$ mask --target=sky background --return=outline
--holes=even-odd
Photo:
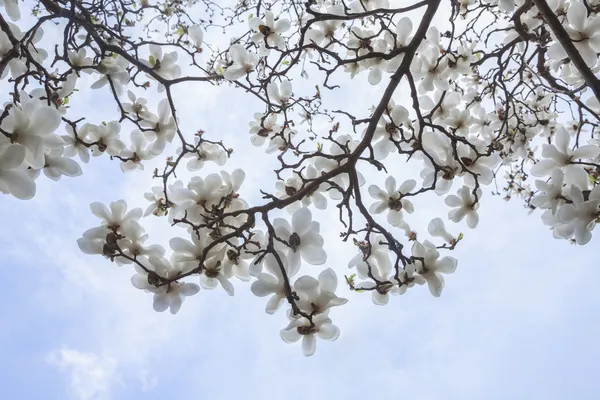
[[[186,300],[178,315],[153,312],[151,296],[130,285],[131,268],[81,253],[76,243],[82,232],[98,223],[89,210],[90,202],[125,199],[130,207],[148,206],[142,195],[154,185],[150,175],[164,157],[147,164],[145,170],[123,175],[116,164],[101,156],[83,167],[84,177],[53,182],[41,177],[37,182],[39,191],[33,200],[23,202],[8,196],[0,196],[0,206],[4,211],[0,232],[0,266],[2,311],[0,315],[0,379],[3,399],[73,399],[82,400],[235,398],[344,399],[378,398],[451,399],[600,399],[600,383],[597,378],[600,297],[597,292],[597,237],[584,248],[554,239],[535,213],[529,216],[518,200],[507,202],[485,190],[478,229],[471,231],[463,224],[445,223],[451,234],[465,233],[465,238],[451,255],[459,260],[457,272],[448,276],[441,299],[432,297],[426,287],[416,287],[382,307],[373,305],[369,293],[352,293],[340,282],[338,294],[351,300],[330,312],[342,335],[335,343],[318,341],[315,356],[304,358],[299,345],[284,344],[278,332],[287,324],[284,310],[271,317],[264,312],[266,299],[252,296],[249,284],[235,281],[236,296],[231,298],[222,290],[206,291]],[[184,130],[206,129],[208,137],[221,138],[235,149],[232,159],[222,168],[229,171],[242,166],[247,174],[241,195],[255,205],[259,188],[274,191],[272,161],[250,145],[246,127],[259,106],[229,86],[186,85],[175,93]],[[321,223],[329,258],[325,266],[302,269],[315,277],[325,267],[334,268],[340,277],[347,272],[346,264],[357,249],[336,239],[340,228],[331,212],[315,212]],[[81,90],[71,111],[83,112],[93,124],[109,119],[114,108],[105,92]],[[406,220],[421,230],[434,217],[445,217],[449,209],[436,197],[414,202],[417,211]],[[149,242],[168,246],[168,239],[177,235],[188,238],[183,229],[165,229],[167,220],[150,217],[142,221],[150,236]],[[367,101],[364,110],[377,101],[377,91],[359,79],[329,97],[329,101],[342,101],[357,93]],[[400,162],[390,164],[395,177],[418,177],[418,169]],[[364,171],[369,182],[382,183],[386,175]],[[146,94],[154,105],[161,99],[153,89]],[[209,166],[199,174],[203,175],[222,169]],[[84,78],[81,88],[94,81]]]

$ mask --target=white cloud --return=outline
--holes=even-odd
[[[66,347],[54,351],[48,355],[47,362],[57,367],[68,376],[69,385],[74,397],[79,400],[102,400],[109,399],[112,386],[117,381],[116,370],[116,362],[114,359],[103,357],[93,353],[87,353]]]

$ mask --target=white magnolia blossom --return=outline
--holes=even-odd
[[[100,63],[98,67],[98,72],[104,75],[90,86],[93,89],[101,88],[108,84],[110,88],[113,87],[117,95],[121,95],[124,87],[129,81],[130,77],[126,69],[130,65],[128,60],[119,55],[116,57],[105,57]]]
[[[385,182],[385,191],[374,185],[369,186],[369,194],[378,201],[372,204],[369,211],[376,214],[382,213],[383,211],[388,210],[387,219],[388,223],[394,226],[398,226],[403,220],[403,211],[410,213],[414,212],[414,207],[411,201],[404,197],[408,193],[412,192],[416,186],[416,180],[408,180],[404,182],[397,188],[394,176],[389,176]]]
[[[202,47],[204,37],[204,33],[202,29],[199,25],[193,25],[188,28],[188,33],[189,37],[194,44],[194,46],[198,49]]]
[[[55,108],[31,102],[26,104],[23,108],[16,106],[11,108],[8,115],[0,125],[0,129],[10,134],[10,142],[21,145],[26,149],[25,160],[29,166],[36,169],[44,167],[45,158],[44,155],[46,148],[58,148],[64,144],[63,140],[58,136],[53,133],[59,126],[61,122],[60,115]],[[0,145],[5,138],[3,135],[0,139]]]
[[[150,57],[147,66],[152,69],[152,71],[164,79],[171,80],[181,77],[181,67],[176,64],[178,57],[178,53],[175,51],[165,54],[163,54],[161,45],[149,44]],[[161,82],[158,87],[158,93],[162,92],[166,89]],[[154,79],[151,74],[146,74],[149,78]]]
[[[426,280],[430,291],[433,296],[439,297],[444,287],[444,278],[442,274],[449,274],[455,272],[457,265],[457,260],[451,257],[444,257],[439,260],[439,253],[434,244],[427,241],[420,243],[415,241],[412,248],[412,253],[418,274]]]
[[[445,201],[447,205],[454,208],[454,209],[449,212],[448,217],[452,221],[457,223],[466,217],[468,227],[472,229],[476,227],[479,221],[479,217],[477,213],[481,198],[482,193],[481,189],[477,189],[476,193],[477,197],[473,194],[471,189],[467,186],[464,186],[457,191],[458,196],[454,195],[450,195],[446,197]]]
[[[289,19],[283,18],[275,20],[273,12],[265,10],[264,19],[256,17],[250,19],[249,24],[251,28],[255,33],[252,35],[251,40],[258,45],[266,41],[267,46],[285,49],[285,41],[281,34],[287,32],[291,26]]]
[[[293,213],[291,226],[286,219],[278,218],[274,219],[273,224],[277,237],[287,242],[286,244],[278,241],[275,245],[279,248],[287,251],[290,264],[293,269],[297,268],[300,264],[302,259],[312,265],[321,265],[325,263],[327,259],[327,254],[323,248],[324,244],[323,238],[320,234],[320,224],[316,221],[312,221],[312,216],[309,208],[302,208]]]
[[[436,237],[440,237],[444,239],[449,245],[455,242],[455,238],[451,234],[447,232],[443,220],[440,218],[433,218],[428,225],[428,231],[432,236]]]
[[[245,76],[250,72],[253,71],[258,61],[258,57],[254,54],[249,52],[242,46],[238,44],[230,46],[229,55],[233,63],[233,64],[226,69],[223,73],[224,78],[231,81],[236,80]]]
[[[298,263],[295,267],[288,262],[288,259],[283,252],[276,252],[277,256],[271,253],[267,254],[264,258],[263,263],[268,273],[262,272],[257,275],[257,280],[252,283],[251,288],[252,293],[259,297],[271,296],[268,301],[265,310],[269,314],[274,314],[282,305],[286,297],[285,279],[282,270],[283,269],[288,279],[293,278],[298,271],[300,265]]]
[[[162,282],[162,279],[169,280],[177,278],[181,271],[173,267],[166,259],[152,256],[145,265],[152,268],[150,273],[147,272],[138,265],[135,265],[136,274],[132,276],[131,281],[136,288],[154,293],[153,302],[153,309],[158,312],[163,312],[169,309],[172,314],[176,314],[180,309],[185,297],[191,296],[197,294],[201,288],[197,284],[186,282],[173,281],[168,283]]]
[[[327,317],[327,314],[320,314],[313,317],[312,324],[305,318],[293,319],[287,327],[283,329],[280,333],[281,338],[287,343],[294,343],[302,340],[302,348],[304,356],[309,356],[313,355],[316,349],[316,340],[315,335],[322,339],[334,341],[339,337],[340,332],[338,327],[332,323],[331,319]]]
[[[19,199],[26,200],[34,197],[36,190],[36,186],[34,181],[23,167],[26,156],[26,147],[14,144],[4,147],[0,146],[0,192],[5,193],[9,193]]]

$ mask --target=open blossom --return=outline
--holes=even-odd
[[[136,288],[154,293],[153,304],[154,311],[163,312],[169,309],[172,314],[176,314],[180,309],[185,297],[191,296],[197,294],[201,288],[197,284],[186,282],[175,281],[168,283],[162,281],[167,280],[175,279],[181,272],[170,264],[167,259],[151,256],[145,264],[146,268],[150,268],[150,274],[135,263],[136,274],[132,276],[131,281]]]
[[[81,166],[74,160],[64,156],[64,149],[53,149],[45,153],[45,163],[42,170],[47,177],[55,181],[60,180],[61,176],[75,177],[82,174]]]
[[[299,296],[298,305],[302,310],[308,313],[317,314],[326,312],[332,307],[338,306],[346,304],[348,300],[337,296],[335,292],[338,283],[336,274],[333,269],[329,268],[321,272],[317,279],[307,275],[298,278],[294,284],[294,289]]]
[[[254,113],[254,121],[250,121],[250,132],[251,136],[250,140],[253,145],[257,147],[260,147],[270,138],[281,131],[282,127],[277,124],[277,120],[278,114],[269,114],[266,118],[260,113]]]
[[[26,155],[26,147],[14,144],[2,147],[0,144],[0,192],[12,194],[16,198],[24,200],[30,199],[35,195],[36,189],[35,182],[23,167]]]
[[[564,173],[559,169],[555,169],[552,173],[550,182],[541,181],[536,179],[535,184],[540,193],[531,199],[531,204],[537,207],[552,210],[552,214],[555,214],[559,206],[565,202],[563,195],[562,197],[564,182]]]
[[[543,159],[536,163],[531,169],[531,175],[539,177],[549,175],[555,168],[563,168],[566,183],[575,183],[570,179],[578,174],[577,170],[582,170],[581,166],[572,164],[572,162],[581,159],[591,159],[600,155],[600,147],[595,145],[583,145],[572,151],[570,144],[571,138],[567,130],[562,125],[557,131],[554,138],[554,144],[544,144],[542,148],[542,155]]]
[[[132,114],[128,116],[135,120],[139,120],[140,125],[146,128],[154,128],[159,118],[154,114],[148,111],[147,102],[146,98],[137,97],[132,91],[128,91],[127,95],[131,103],[122,102],[123,110],[127,113]]]
[[[311,180],[318,178],[318,173],[315,167],[309,164],[300,176],[295,175],[283,181],[277,181],[275,185],[277,191],[276,196],[281,199],[285,199],[292,196],[305,186],[309,185]],[[325,186],[324,184],[320,184],[317,188],[303,196],[301,200],[293,202],[286,207],[286,210],[291,214],[295,213],[299,208],[308,207],[312,204],[319,210],[324,210],[327,206],[327,200],[323,193]],[[302,178],[307,182],[305,184]]]
[[[256,274],[258,279],[251,285],[251,290],[253,294],[259,297],[271,296],[268,301],[265,310],[269,314],[274,314],[282,305],[286,297],[285,280],[283,275],[282,268],[285,272],[286,276],[290,279],[295,276],[299,269],[299,264],[295,267],[290,264],[285,254],[281,252],[277,252],[278,258],[271,253],[267,254],[263,259],[263,263],[268,273],[262,272]]]
[[[596,225],[596,221],[600,219],[600,186],[596,186],[593,190],[584,194],[579,187],[572,185],[569,195],[573,203],[562,205],[558,212],[559,221],[563,224],[567,225],[569,230],[573,232],[574,237],[577,244],[582,245],[586,244],[590,241],[592,236],[591,232]]]
[[[175,51],[165,54],[163,54],[161,46],[153,44],[149,44],[150,58],[146,65],[152,69],[154,73],[167,80],[171,80],[181,76],[181,67],[176,64],[178,57],[177,51]],[[161,82],[158,87],[158,93],[162,92],[166,89]],[[146,74],[149,78],[154,79],[150,74]]]
[[[388,209],[387,221],[393,226],[397,226],[403,219],[403,210],[410,214],[415,210],[412,201],[402,197],[416,188],[416,181],[411,179],[402,183],[398,189],[396,186],[396,181],[393,176],[389,176],[385,182],[386,191],[382,190],[376,185],[369,186],[369,192],[372,197],[378,201],[372,204],[369,211],[373,213],[378,214]]]
[[[267,85],[267,90],[270,99],[278,103],[279,104],[283,104],[288,101],[292,94],[292,86],[290,80],[284,80],[279,84],[275,83],[277,82],[272,82]]]
[[[260,44],[266,41],[267,45],[281,49],[285,49],[285,41],[281,35],[290,29],[291,24],[288,18],[281,18],[276,21],[275,20],[273,12],[269,11],[265,11],[264,20],[256,17],[250,19],[249,22],[251,29],[255,32],[250,39],[256,44]]]
[[[331,319],[327,317],[327,314],[319,314],[314,316],[312,320],[313,325],[304,317],[292,320],[289,325],[280,332],[281,338],[287,343],[294,343],[302,340],[303,355],[308,356],[313,355],[316,349],[316,335],[322,339],[334,341],[339,337],[340,332],[338,327],[332,323]]]
[[[286,219],[278,218],[274,219],[273,224],[276,236],[287,242],[287,246],[279,241],[277,243],[278,248],[288,251],[287,254],[292,268],[299,266],[301,262],[301,258],[308,263],[312,265],[321,265],[325,263],[327,259],[327,254],[323,248],[324,242],[323,237],[319,234],[320,228],[320,224],[316,221],[312,221],[312,216],[309,208],[301,208],[293,214],[291,226]]]
[[[54,148],[61,147],[65,144],[61,138],[53,133],[59,126],[61,122],[60,115],[57,110],[49,106],[40,105],[39,103],[27,103],[27,106],[20,107],[15,105],[10,110],[8,115],[2,122],[0,126],[4,131],[10,134],[10,142],[21,145],[26,149],[25,160],[33,169],[43,168],[45,160],[44,153],[47,148]]]
[[[233,277],[233,273],[231,264],[227,264],[223,262],[223,257],[224,259],[226,249],[224,248],[214,256],[204,261],[204,267],[200,276],[200,285],[203,289],[214,290],[219,284],[224,289],[226,293],[233,297],[234,293],[234,288],[232,284],[229,280]]]
[[[225,164],[227,160],[227,154],[222,147],[216,144],[203,141],[202,142],[200,137],[196,137],[194,146],[195,150],[193,152],[189,152],[184,155],[184,158],[190,158],[186,165],[186,166],[189,171],[196,171],[202,169],[207,161],[213,162],[218,165],[221,166]],[[179,154],[183,149],[179,148],[178,151]]]
[[[209,175],[204,178],[197,176],[191,178],[186,188],[182,188],[173,190],[171,196],[172,200],[178,203],[182,212],[187,212],[187,218],[194,223],[203,221],[203,216],[210,212],[213,205],[216,205],[225,194],[221,188],[223,183],[222,178],[219,174],[214,173]]]
[[[442,274],[449,274],[455,272],[457,265],[457,260],[452,257],[444,257],[439,260],[439,253],[434,245],[426,240],[422,243],[415,241],[412,248],[412,255],[415,259],[416,271],[426,280],[431,293],[434,297],[440,297],[444,284],[444,278]]]
[[[145,135],[148,140],[153,142],[150,150],[153,154],[160,155],[164,150],[167,143],[171,143],[175,136],[177,128],[177,124],[174,117],[172,115],[168,99],[162,99],[158,105],[158,118],[151,131],[146,131]]]
[[[600,32],[597,27],[600,27],[600,19],[595,16],[588,17],[587,7],[577,1],[571,1],[567,13],[567,17],[570,27],[565,28],[574,45],[583,59],[589,67],[593,67],[597,61],[597,54],[600,50]],[[553,59],[558,60],[562,60],[568,58],[567,54],[557,39],[556,42],[548,48],[548,56]]]
[[[477,200],[468,186],[464,186],[458,190],[458,196],[454,195],[450,195],[446,197],[445,201],[447,205],[454,208],[454,209],[449,212],[448,218],[454,222],[459,223],[466,215],[468,227],[472,229],[476,227],[479,221],[479,217],[476,210],[478,209],[482,193],[481,189],[477,189]]]
[[[129,148],[122,151],[119,156],[128,160],[124,161],[120,164],[122,172],[129,172],[138,169],[143,170],[144,168],[142,162],[156,157],[156,154],[152,152],[142,132],[138,130],[136,130],[131,133],[131,144]]]
[[[119,155],[124,149],[125,145],[120,136],[121,124],[117,121],[110,121],[110,122],[97,125],[83,125],[88,131],[89,129],[90,141],[91,142],[96,144],[91,149],[92,155],[96,157],[105,153],[111,156]]]
[[[129,74],[126,70],[130,62],[119,54],[116,58],[110,57],[105,57],[100,63],[98,67],[98,72],[104,75],[90,86],[93,89],[97,89],[103,87],[111,82],[118,96],[121,95],[123,91],[123,86],[128,83],[130,78]]]
[[[258,57],[254,54],[247,51],[242,45],[234,44],[229,48],[229,55],[233,63],[223,73],[223,77],[228,80],[236,80],[245,76],[250,72],[253,71],[258,62]]]
[[[18,0],[0,0],[0,5],[3,5],[8,16],[9,16],[11,20],[15,21],[19,20],[21,16],[18,4]]]

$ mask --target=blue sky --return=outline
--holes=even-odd
[[[330,312],[342,335],[335,343],[318,342],[315,356],[305,359],[298,345],[286,345],[279,337],[279,330],[287,324],[283,309],[273,317],[264,313],[265,300],[252,296],[248,284],[236,283],[236,297],[230,298],[222,290],[204,291],[186,301],[178,315],[154,313],[151,296],[130,285],[131,269],[80,253],[75,240],[97,222],[87,208],[92,201],[110,202],[124,197],[130,206],[147,206],[141,194],[152,186],[151,172],[160,159],[148,164],[145,171],[122,175],[117,164],[101,157],[84,166],[84,177],[53,182],[39,178],[37,198],[24,202],[2,195],[0,205],[5,210],[0,230],[0,240],[3,311],[0,315],[0,381],[5,399],[37,399],[116,400],[136,398],[160,399],[231,398],[263,399],[284,396],[288,399],[374,398],[461,399],[598,399],[600,395],[595,366],[600,354],[599,298],[596,288],[596,238],[584,248],[553,239],[536,214],[528,216],[519,201],[505,202],[486,191],[477,230],[447,223],[450,233],[464,232],[465,238],[452,255],[460,261],[456,273],[448,276],[442,298],[433,298],[425,287],[414,288],[385,307],[373,306],[369,294],[350,293],[340,282],[340,292],[350,303]],[[202,129],[235,145],[234,156],[224,169],[244,168],[247,174],[242,196],[256,201],[259,189],[274,190],[270,160],[249,144],[246,126],[257,106],[252,100],[225,86],[186,85],[177,94],[184,130]],[[343,275],[353,247],[336,242],[339,227],[329,213],[314,213],[320,218],[329,256],[327,265]],[[84,111],[92,123],[109,120],[113,109],[92,107],[103,103],[106,93],[81,91],[72,111]],[[421,230],[431,218],[447,215],[448,209],[434,197],[415,203],[417,211],[407,220]],[[152,242],[167,245],[169,237],[186,235],[177,229],[166,229],[166,221],[152,217],[143,221]],[[359,79],[335,95],[339,102],[358,91],[368,100],[378,92]],[[393,168],[396,178],[418,175],[413,167],[398,162]],[[386,177],[367,173],[368,182],[382,183]],[[321,267],[304,269],[305,273],[317,275]],[[152,105],[160,100],[153,90],[149,95]],[[200,174],[221,170],[210,166]]]

